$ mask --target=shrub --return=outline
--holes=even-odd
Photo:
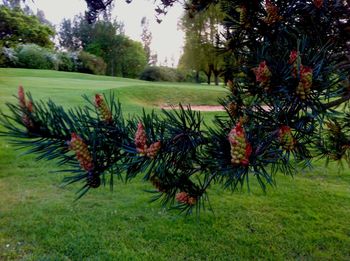
[[[58,66],[58,70],[61,71],[73,72],[77,70],[77,59],[78,61],[77,55],[76,53],[62,52],[58,54],[58,61],[59,59]]]
[[[3,67],[16,67],[18,64],[18,59],[16,51],[12,48],[10,48],[2,47],[0,51],[1,51],[0,56],[0,66]]]
[[[199,72],[198,76],[198,80],[196,71],[193,71],[191,70],[189,71],[184,72],[185,76],[185,80],[186,82],[199,83],[205,83],[207,82],[207,78],[204,72]]]
[[[39,69],[58,69],[58,60],[56,54],[51,51],[47,49],[34,44],[27,44],[23,45],[20,45],[14,49],[18,58],[17,66],[24,68]]]
[[[178,70],[174,68],[167,67],[151,66],[153,67],[148,67],[141,73],[140,78],[141,80],[152,81],[161,81],[178,82],[182,82],[186,80],[186,78],[185,74]]]
[[[92,54],[82,51],[81,51],[78,56],[77,69],[78,72],[94,74],[101,75],[105,75],[107,66],[103,59]]]
[[[140,78],[141,80],[152,81],[161,81],[163,77],[162,76],[161,68],[159,67],[155,67],[149,67],[145,68],[143,72],[141,73]]]

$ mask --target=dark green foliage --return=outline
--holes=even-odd
[[[100,75],[104,75],[106,71],[107,66],[103,59],[92,54],[83,51],[79,52],[55,52],[45,48],[32,44],[28,44],[24,45],[20,45],[15,48],[2,48],[2,67],[14,67],[34,69],[44,69],[74,72],[79,72]]]
[[[186,78],[185,74],[181,71],[177,69],[168,67],[158,66],[152,66],[148,67],[141,73],[140,78],[141,80],[152,81],[160,81],[179,82],[183,82],[187,79]]]
[[[104,75],[106,71],[106,64],[103,59],[92,54],[82,51],[81,51],[78,56],[78,61],[77,70],[78,72],[89,73],[99,75]]]
[[[107,75],[133,78],[137,78],[147,64],[146,55],[141,44],[128,38],[127,36],[123,35],[123,25],[115,21],[98,21],[93,24],[89,24],[83,16],[76,16],[73,21],[69,20],[64,20],[61,25],[60,36],[60,45],[71,51],[77,51],[82,50],[102,58],[107,63],[106,73]]]
[[[58,66],[58,70],[61,71],[73,72],[77,70],[77,63],[75,58],[77,58],[78,57],[74,57],[73,53],[63,52],[62,52],[58,54],[58,58],[59,62]]]
[[[201,83],[205,83],[207,80],[207,78],[204,72],[199,72],[195,71],[178,69],[185,77],[185,82]]]
[[[58,65],[58,61],[55,53],[45,48],[43,48],[34,44],[28,44],[26,45],[21,45],[15,48],[16,55],[17,59],[17,63],[14,63],[15,67],[27,68],[36,69],[57,69]]]
[[[55,34],[54,30],[50,26],[42,24],[36,16],[32,15],[28,15],[23,12],[20,8],[15,8],[11,9],[5,6],[0,6],[0,44],[6,47],[10,47],[19,44],[33,43],[46,48],[52,48],[53,44],[50,38]]]

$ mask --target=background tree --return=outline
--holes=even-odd
[[[21,7],[21,3],[26,1],[20,0],[2,0],[2,5],[6,6],[7,7],[12,9],[15,8],[19,8]]]
[[[107,75],[115,76],[132,77],[138,76],[146,65],[146,56],[143,50],[140,51],[138,43],[130,39],[123,34],[123,24],[116,22],[117,21],[102,20],[92,24],[87,21],[84,16],[76,16],[73,22],[70,20],[64,20],[61,25],[60,34],[60,45],[71,51],[83,50],[100,57],[107,63]],[[130,54],[134,55],[132,61]],[[129,67],[131,63],[133,67]]]
[[[143,47],[146,55],[146,58],[149,66],[152,63],[151,58],[151,48],[150,48],[152,40],[152,34],[149,29],[149,22],[146,17],[143,17],[141,20],[141,24],[142,30],[141,39],[143,43]]]
[[[0,6],[0,45],[7,47],[16,46],[14,45],[29,43],[34,43],[40,46],[49,48],[53,48],[53,43],[50,38],[54,36],[55,32],[51,26],[46,25],[42,24],[38,18],[33,15],[29,15],[25,14],[23,10],[19,8],[14,8],[12,9],[3,5],[4,6]]]
[[[195,70],[197,75],[202,71],[207,75],[207,81],[209,85],[211,81],[211,76],[213,73],[216,86],[219,84],[219,77],[223,71],[223,54],[219,52],[219,48],[222,43],[220,34],[221,24],[223,20],[223,14],[219,6],[212,6],[194,17],[190,17],[187,13],[183,16],[181,24],[183,29],[185,32],[185,43],[183,57],[181,61],[182,65],[188,69]]]

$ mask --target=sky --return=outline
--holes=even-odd
[[[179,19],[183,13],[183,9],[180,4],[176,5],[169,9],[169,11],[165,17],[163,17],[163,21],[160,25],[156,21],[153,0],[133,0],[132,4],[128,4],[123,0],[115,0],[115,6],[112,14],[118,21],[122,21],[125,26],[125,34],[134,40],[141,41],[141,35],[142,31],[141,24],[141,20],[144,16],[148,18],[153,38],[151,47],[152,51],[158,53],[158,63],[164,64],[166,57],[168,61],[168,66],[176,65],[181,54],[184,38],[184,34],[178,27],[178,23]],[[34,3],[28,2],[34,10],[37,8],[44,11],[46,18],[55,25],[59,25],[63,18],[72,18],[76,15],[85,11],[86,9],[86,4],[84,0],[35,0]]]

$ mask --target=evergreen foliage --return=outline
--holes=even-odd
[[[226,14],[225,21],[226,39],[223,43],[227,52],[241,62],[234,70],[240,73],[230,75],[228,83],[231,93],[226,99],[221,100],[227,111],[227,116],[215,118],[213,126],[205,126],[200,114],[187,108],[171,111],[163,111],[161,116],[144,113],[141,117],[125,119],[120,106],[113,96],[107,97],[96,96],[93,103],[86,97],[91,105],[66,112],[60,107],[51,102],[34,102],[30,95],[25,96],[21,87],[18,94],[19,104],[7,104],[13,115],[2,115],[1,120],[6,130],[3,134],[14,138],[18,145],[30,147],[29,153],[37,153],[39,158],[53,159],[58,157],[60,164],[67,164],[73,174],[65,180],[67,184],[79,181],[86,181],[80,195],[109,181],[112,187],[114,177],[130,180],[140,174],[155,187],[154,200],[159,199],[166,206],[173,206],[187,213],[207,206],[208,199],[207,190],[211,184],[216,183],[233,190],[249,183],[254,177],[265,191],[267,185],[273,185],[277,174],[293,175],[300,169],[310,166],[312,160],[325,157],[329,161],[345,161],[350,165],[350,120],[349,105],[350,93],[348,65],[349,41],[348,35],[350,6],[345,1],[256,1],[224,0],[219,3]],[[192,14],[218,1],[193,1],[193,5],[188,6]],[[334,110],[341,104],[344,111]],[[165,5],[175,1],[161,1]]]

